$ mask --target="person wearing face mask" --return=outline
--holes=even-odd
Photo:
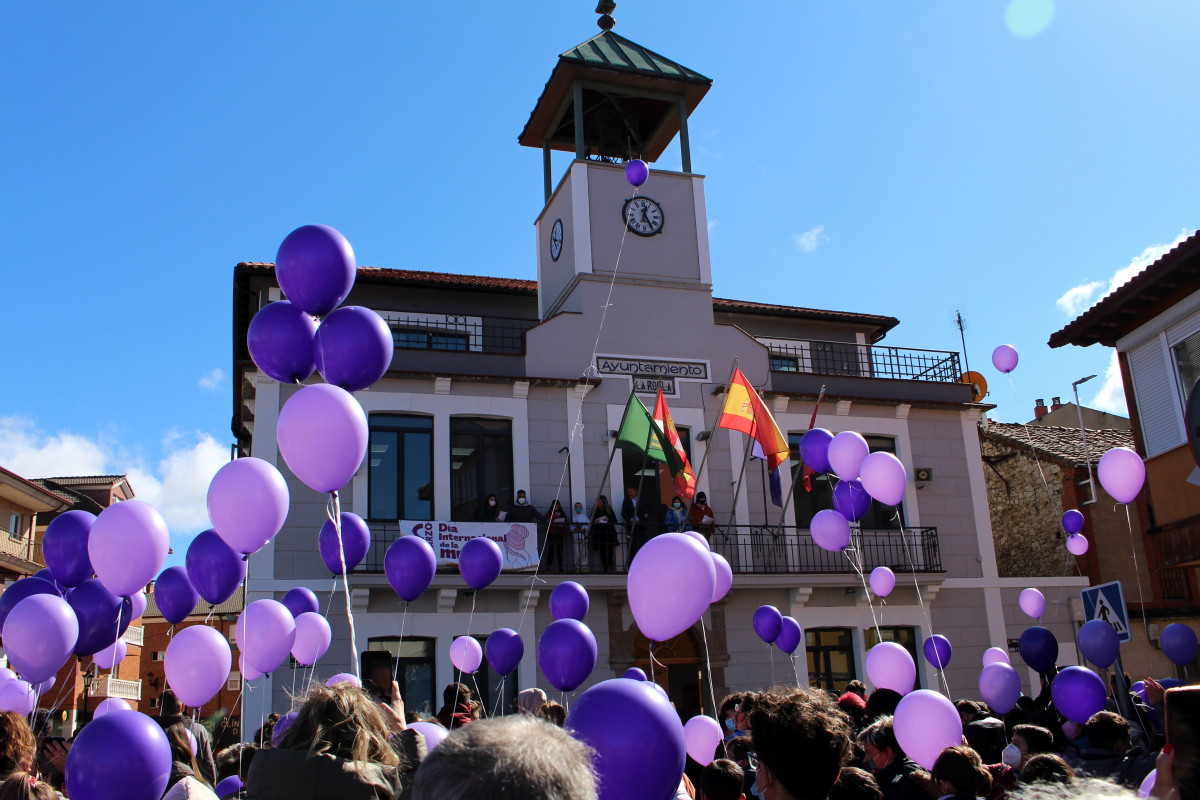
[[[920,773],[920,767],[906,756],[897,741],[893,727],[893,717],[883,715],[859,734],[858,741],[864,752],[863,761],[867,771],[873,773],[883,794],[883,800],[929,800],[929,796],[914,778],[914,773]]]
[[[581,502],[575,501],[571,521],[571,527],[573,543],[573,551],[570,558],[575,567],[575,571],[585,573],[590,572],[589,548],[587,546],[588,532],[591,520],[585,512]]]
[[[720,716],[723,722],[723,733],[725,742],[737,737],[746,735],[745,731],[738,729],[737,723],[738,713],[745,695],[744,693],[736,693],[728,696],[724,699],[720,708]]]
[[[537,522],[545,525],[546,519],[538,510],[529,503],[525,490],[518,490],[515,503],[508,510],[505,521],[523,523]]]
[[[479,511],[477,515],[476,520],[480,522],[499,522],[500,509],[498,505],[496,494],[489,494],[484,504]]]
[[[673,497],[671,508],[668,509],[665,518],[665,532],[677,532],[688,530],[688,513],[680,496],[677,495]]]

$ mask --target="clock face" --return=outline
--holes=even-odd
[[[550,251],[552,260],[557,261],[561,254],[563,239],[563,225],[561,219],[556,219],[552,227],[550,245]]]
[[[652,236],[662,231],[664,221],[663,212],[660,205],[655,201],[647,197],[635,197],[626,201],[623,208],[623,217],[629,230],[640,236]]]

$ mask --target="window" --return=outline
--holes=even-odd
[[[832,489],[838,479],[833,474],[811,474],[806,484],[802,474],[803,464],[800,455],[799,443],[804,433],[793,432],[788,435],[791,452],[791,462],[795,484],[793,491],[793,503],[797,528],[803,529],[808,527],[814,515],[820,510],[833,508]],[[902,504],[896,510],[873,501],[870,508],[859,524],[863,530],[897,530],[904,517]],[[896,452],[894,439],[880,436],[865,436],[871,451]]]
[[[21,538],[22,519],[21,515],[15,514],[10,514],[8,521],[8,531],[11,537],[17,539]]]
[[[516,699],[519,688],[519,667],[510,674],[507,679],[495,672],[485,660],[482,666],[474,675],[461,673],[458,669],[454,670],[454,681],[463,683],[474,691],[484,708],[485,712],[484,716],[491,716],[495,714],[511,714],[517,712]],[[485,645],[487,636],[483,635],[475,635],[481,646]],[[503,708],[497,709],[496,704],[502,690],[503,694]]]
[[[913,627],[881,626],[878,637],[874,628],[870,628],[865,631],[865,646],[868,651],[876,644],[881,641],[892,642],[902,645],[913,658],[915,664],[920,665],[924,658],[918,655],[916,645],[916,631]],[[921,688],[921,671],[918,667],[915,689]]]
[[[1200,376],[1200,332],[1197,332],[1172,347],[1174,357],[1179,377],[1179,387],[1182,397],[1182,405],[1186,415],[1186,407],[1188,396]]]
[[[433,420],[427,416],[378,414],[370,416],[369,476],[369,518],[375,520],[431,520],[433,512]]]
[[[158,697],[154,697],[149,699],[149,707],[153,709],[154,708],[158,708],[160,705],[160,701]]]
[[[229,691],[238,691],[240,687],[241,676],[239,670],[232,670],[227,680],[226,689]]]
[[[378,684],[387,678],[385,685],[389,685],[392,677],[397,681],[407,710],[427,714],[435,714],[440,706],[436,705],[435,686],[435,650],[436,640],[431,638],[407,637],[402,641],[397,637],[379,637],[369,639],[367,651],[362,654],[364,680],[370,678]],[[385,663],[390,665],[390,675],[374,677],[376,670]],[[372,658],[376,654],[386,654],[386,662]]]
[[[856,679],[851,631],[846,628],[818,628],[805,631],[805,637],[810,685],[819,688],[835,690],[840,693],[845,691],[850,681]]]
[[[152,661],[163,661],[165,653],[164,651],[153,651],[151,655]]]
[[[457,333],[425,329],[402,329],[393,331],[394,340],[396,347],[406,349],[426,349],[452,351],[468,351],[470,342],[470,337],[468,333]]]
[[[514,498],[513,473],[512,422],[507,419],[453,417],[450,422],[451,472],[451,521],[468,521],[476,519],[488,495],[495,494],[502,509]]]
[[[784,356],[771,354],[770,359],[770,370],[774,371],[793,372],[800,372],[799,358],[796,356]]]
[[[894,509],[873,501],[865,517],[860,521],[860,525],[863,530],[898,530],[904,518],[903,503]],[[895,440],[889,437],[875,436],[865,436],[871,452],[883,452],[896,453]]]

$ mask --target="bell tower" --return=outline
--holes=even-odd
[[[544,320],[561,312],[582,313],[587,282],[638,284],[645,290],[684,289],[698,295],[696,311],[711,320],[711,276],[702,176],[693,174],[687,120],[712,85],[711,79],[613,32],[615,2],[601,0],[596,9],[601,33],[559,55],[557,63],[519,139],[520,145],[543,149],[545,207],[536,220],[540,317]],[[680,138],[681,172],[652,169],[648,181],[636,189],[625,180],[624,165],[633,158],[655,163],[676,136]],[[574,160],[555,186],[552,171],[552,151],[573,152]],[[691,298],[663,298],[674,307],[691,306]]]

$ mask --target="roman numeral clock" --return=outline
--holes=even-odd
[[[661,232],[663,228],[664,218],[661,206],[654,200],[645,196],[631,198],[625,201],[622,211],[622,215],[628,230],[640,236],[646,237],[655,235]]]

